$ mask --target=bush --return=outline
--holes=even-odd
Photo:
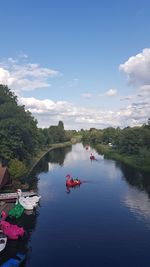
[[[8,170],[9,168],[9,172],[11,177],[16,179],[20,178],[25,174],[27,169],[26,170],[26,165],[21,161],[20,161],[17,159],[11,159],[9,163]]]

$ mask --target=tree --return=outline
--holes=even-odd
[[[7,86],[0,85],[0,141],[1,139],[0,146],[0,158],[8,162],[11,159],[15,158],[22,161],[25,160],[29,160],[30,156],[34,154],[35,149],[38,143],[38,138],[37,121],[34,119],[29,111],[26,112],[24,106],[19,106],[17,102],[17,98],[10,90]]]
[[[58,127],[62,128],[63,129],[64,129],[64,125],[62,121],[59,121],[58,123]]]

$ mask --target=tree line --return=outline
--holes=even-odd
[[[6,86],[1,84],[0,87],[0,159],[3,164],[8,166],[11,174],[17,177],[18,176],[25,172],[31,160],[36,154],[38,150],[44,147],[48,147],[50,144],[57,143],[61,143],[67,141],[69,141],[73,133],[65,131],[63,122],[59,120],[58,125],[54,126],[49,126],[48,128],[42,129],[37,127],[37,121],[32,115],[29,111],[26,111],[24,106],[19,106],[17,96]]]
[[[113,158],[121,161],[130,165],[134,166],[139,169],[150,172],[150,118],[147,122],[141,126],[137,127],[125,127],[124,129],[118,128],[109,127],[105,129],[101,130],[96,129],[92,128],[88,131],[84,131],[82,128],[82,137],[84,142],[89,142],[95,145],[98,152],[104,153],[105,156]]]

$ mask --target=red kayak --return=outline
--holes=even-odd
[[[66,175],[66,186],[69,187],[73,187],[81,184],[81,181],[78,179],[72,179],[70,175]]]

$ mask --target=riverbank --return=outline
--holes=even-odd
[[[0,190],[0,192],[4,193],[5,192],[15,192],[17,188],[20,188],[24,190],[30,190],[29,185],[27,181],[31,173],[40,160],[49,152],[52,150],[59,148],[70,146],[76,143],[81,141],[81,136],[76,136],[72,138],[70,139],[72,140],[62,143],[51,144],[50,146],[46,147],[44,147],[36,151],[36,155],[30,160],[30,164],[27,166],[26,171],[23,175],[22,173],[23,180],[22,178],[18,179],[12,179],[12,184],[9,185],[4,187],[4,188]]]
[[[42,149],[37,151],[36,155],[32,160],[30,165],[26,174],[26,177],[30,177],[28,176],[30,175],[32,171],[38,163],[46,154],[52,150],[59,148],[70,146],[76,143],[81,141],[81,137],[79,136],[75,136],[77,137],[74,137],[69,141],[62,143],[52,144],[48,147],[46,147]]]
[[[118,151],[112,147],[110,147],[107,145],[99,144],[95,146],[96,151],[100,154],[104,154],[104,157],[109,159],[113,159],[133,168],[141,172],[150,173],[150,159],[144,155],[142,156],[136,155],[120,154],[119,151]]]

